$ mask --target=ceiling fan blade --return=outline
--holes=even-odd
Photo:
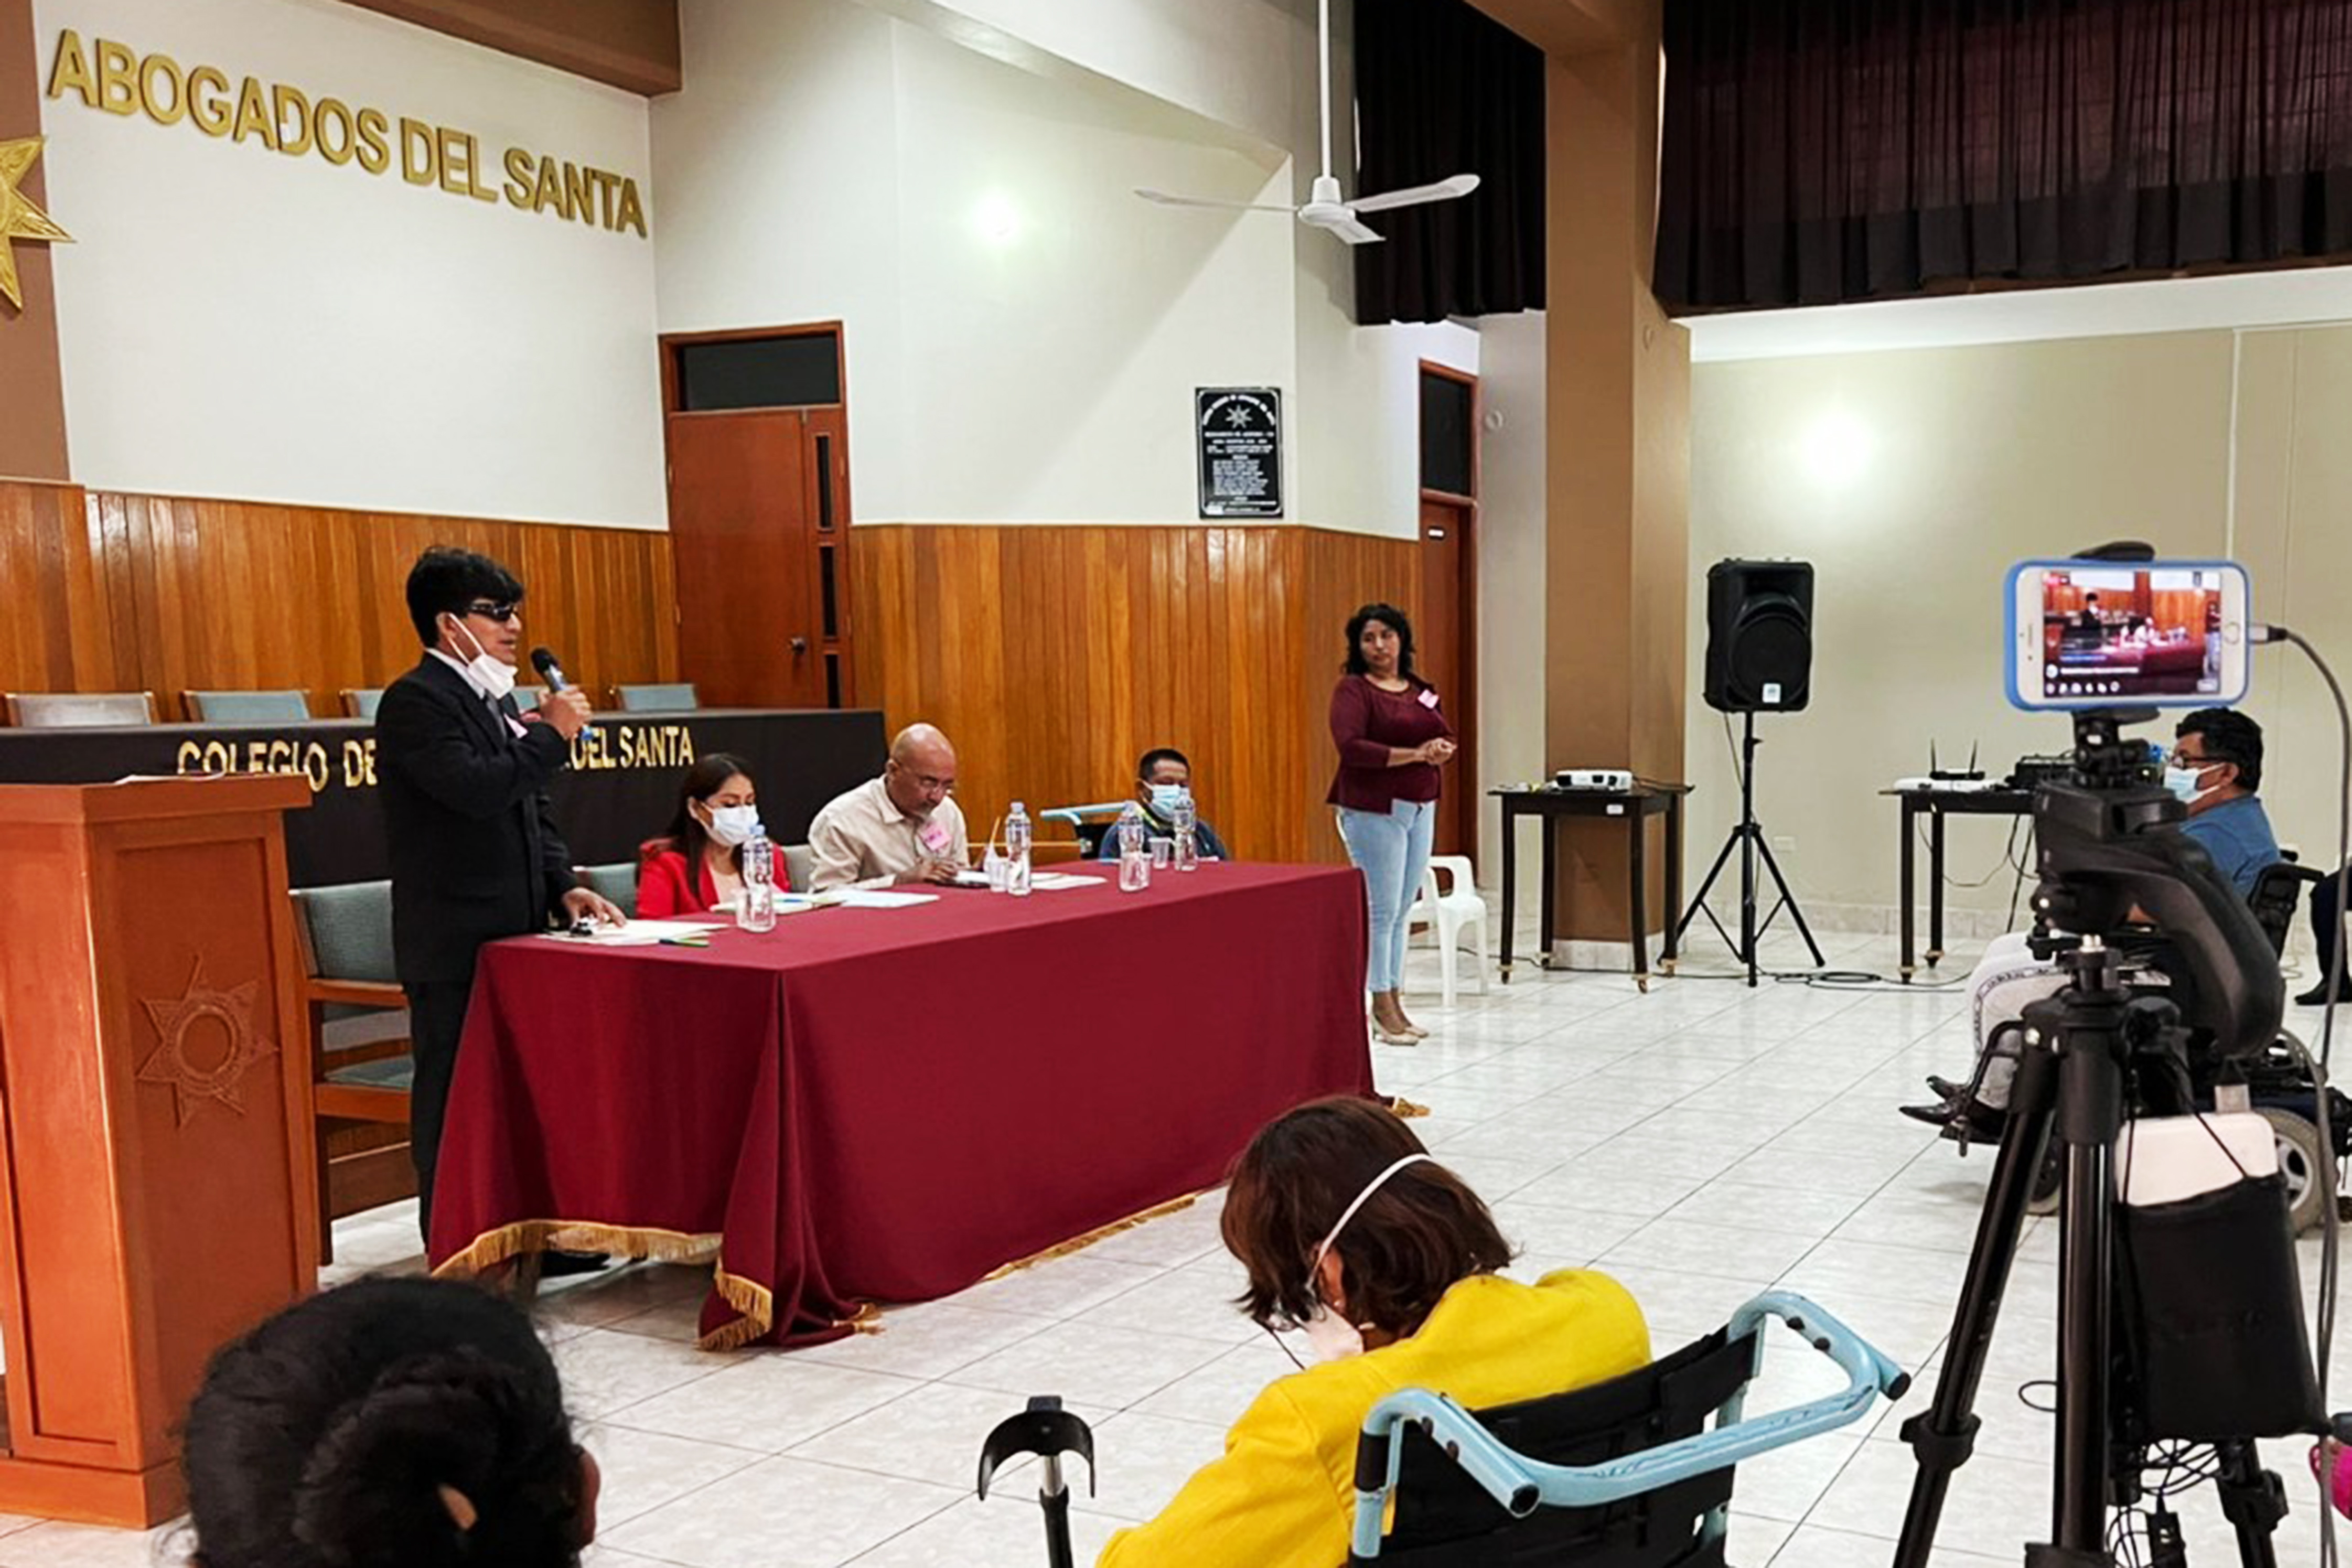
[[[1327,220],[1314,225],[1333,234],[1350,246],[1381,242],[1385,239],[1382,235],[1348,216],[1337,220]]]
[[[1459,174],[1444,180],[1427,184],[1354,199],[1349,205],[1357,212],[1373,212],[1458,198],[1467,195],[1478,188],[1481,179],[1475,174]]]
[[[1296,210],[1285,205],[1256,204],[1178,195],[1145,188],[1136,188],[1134,194],[1146,200],[1162,205],[1234,210],[1291,213]]]

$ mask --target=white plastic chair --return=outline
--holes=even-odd
[[[1443,1006],[1453,1008],[1457,994],[1457,954],[1464,931],[1475,931],[1478,994],[1486,993],[1489,955],[1486,904],[1477,892],[1472,860],[1463,856],[1433,856],[1425,870],[1421,889],[1407,916],[1409,931],[1419,926],[1429,926],[1438,947]],[[1450,884],[1450,890],[1440,881],[1441,872]]]

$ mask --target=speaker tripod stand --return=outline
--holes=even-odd
[[[1746,966],[1748,985],[1757,986],[1760,973],[1759,955],[1761,937],[1784,909],[1790,913],[1818,970],[1825,966],[1825,959],[1807,923],[1800,905],[1775,860],[1754,811],[1756,736],[1754,711],[1744,711],[1739,775],[1741,813],[1675,933],[1678,946],[1694,919],[1703,914]],[[1708,903],[1709,895],[1737,849],[1740,865],[1739,934],[1736,942]],[[1759,922],[1757,917],[1759,859],[1778,895],[1778,900]]]

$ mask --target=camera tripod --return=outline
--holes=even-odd
[[[2171,1009],[2168,1002],[2135,1001],[2121,983],[2119,956],[2095,936],[2062,960],[2071,973],[2067,989],[2030,1007],[2008,1121],[1933,1403],[1900,1428],[1919,1466],[1895,1562],[1895,1568],[1926,1568],[1953,1471],[1969,1459],[1980,1422],[1972,1411],[2037,1172],[2053,1134],[2064,1152],[2053,1540],[2026,1548],[2027,1568],[2107,1568],[2109,1499],[2128,1501],[2137,1492],[2140,1465],[2117,1440],[2112,1353],[2115,1145],[2125,1121],[2128,1016],[2133,1007]],[[2246,1568],[2275,1568],[2271,1536],[2286,1510],[2279,1478],[2262,1470],[2251,1440],[2214,1444],[2220,1464],[2215,1481]],[[2175,1536],[2155,1563],[2185,1563]]]
[[[1736,823],[1674,934],[1678,945],[1695,918],[1703,912],[1746,967],[1748,985],[1757,986],[1759,977],[1759,949],[1762,934],[1784,907],[1790,912],[1818,969],[1825,966],[1824,959],[1793,893],[1775,860],[1754,811],[1755,714],[1750,710],[1744,712],[1740,773],[1741,819]],[[1739,936],[1736,943],[1706,900],[1736,848],[1740,853],[1740,908]],[[1760,922],[1757,917],[1758,895],[1757,862],[1759,858],[1779,895],[1779,900]]]

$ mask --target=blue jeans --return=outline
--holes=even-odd
[[[1339,807],[1339,830],[1351,859],[1365,876],[1370,918],[1368,989],[1376,994],[1400,990],[1405,952],[1409,910],[1418,892],[1432,853],[1435,803],[1398,802],[1386,814]]]

